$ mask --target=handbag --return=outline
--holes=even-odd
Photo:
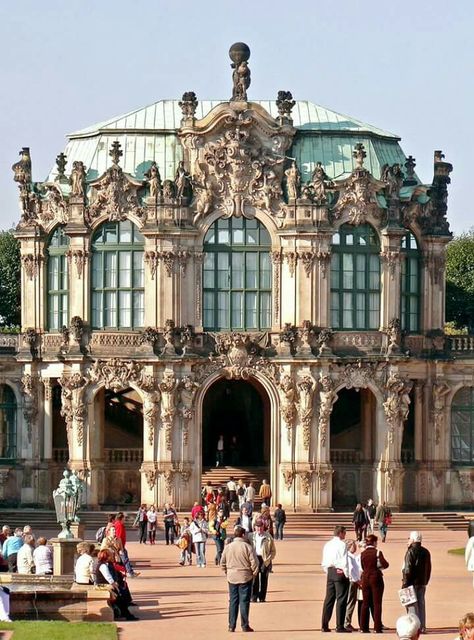
[[[415,591],[413,586],[408,586],[410,587],[403,588],[398,591],[400,602],[402,606],[407,606],[416,603],[417,599]]]

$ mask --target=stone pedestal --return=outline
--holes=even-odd
[[[76,546],[82,540],[74,538],[68,539],[53,538],[49,541],[53,547],[53,575],[66,575],[74,573],[74,564],[76,553]]]
[[[84,540],[85,536],[85,526],[83,523],[79,522],[74,522],[70,524],[70,528],[71,532],[74,536],[75,539]]]

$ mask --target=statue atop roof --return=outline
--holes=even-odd
[[[245,43],[239,42],[232,45],[229,50],[229,56],[232,61],[231,67],[234,69],[232,77],[233,81],[233,89],[231,101],[238,101],[247,102],[247,90],[250,85],[250,69],[248,66],[248,60],[250,56],[250,49]]]

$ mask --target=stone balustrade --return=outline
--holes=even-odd
[[[361,462],[362,458],[362,453],[360,450],[348,449],[331,449],[331,463],[336,464],[357,464]]]
[[[451,352],[460,353],[470,353],[474,354],[474,335],[460,335],[458,336],[450,336],[449,338],[450,348]]]
[[[111,463],[136,463],[141,464],[143,461],[143,448],[132,448],[122,449],[108,448],[104,450],[104,457],[106,462]]]

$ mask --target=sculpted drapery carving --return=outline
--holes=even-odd
[[[188,445],[189,425],[194,416],[194,400],[196,393],[200,386],[200,384],[196,382],[192,376],[188,375],[179,382],[179,396],[178,409],[182,419],[182,426],[183,444]]]
[[[176,404],[177,398],[177,392],[179,384],[179,380],[176,379],[173,371],[165,371],[162,379],[158,386],[161,393],[161,418],[164,430],[165,430],[165,443],[167,450],[171,451],[172,447],[172,433],[174,420],[177,408]]]
[[[292,439],[292,435],[295,424],[297,413],[296,407],[297,395],[297,390],[294,382],[292,378],[289,374],[283,374],[279,380],[278,387],[280,398],[281,415],[287,428],[287,433],[288,443],[290,444]]]
[[[385,401],[383,403],[385,415],[389,428],[388,435],[389,439],[389,443],[393,443],[396,430],[402,427],[403,423],[408,418],[409,406],[411,401],[409,394],[413,385],[412,381],[408,379],[402,379],[398,373],[391,373],[386,383]]]
[[[297,383],[299,399],[298,409],[301,423],[303,427],[303,445],[306,450],[309,450],[311,439],[311,427],[313,415],[313,401],[316,384],[315,380],[309,375],[304,375]]]
[[[320,389],[319,394],[319,434],[321,446],[326,446],[327,436],[329,429],[330,418],[334,404],[338,397],[337,393],[335,391],[335,384],[331,376],[321,374],[319,382]]]
[[[31,443],[32,439],[32,426],[38,414],[38,400],[37,396],[38,390],[38,378],[28,373],[27,373],[22,376],[21,381],[23,395],[24,399],[23,412],[27,428],[28,443]]]
[[[446,398],[451,390],[448,384],[442,381],[437,380],[433,385],[433,418],[435,438],[435,444],[439,445],[441,438],[441,433],[443,432],[445,420],[445,414]]]
[[[74,424],[76,425],[77,444],[82,447],[84,432],[84,424],[86,412],[86,406],[83,400],[83,393],[88,383],[88,379],[78,372],[76,372],[69,376],[63,375],[57,380],[61,386],[61,416],[65,418],[70,454],[72,445],[71,436]]]

